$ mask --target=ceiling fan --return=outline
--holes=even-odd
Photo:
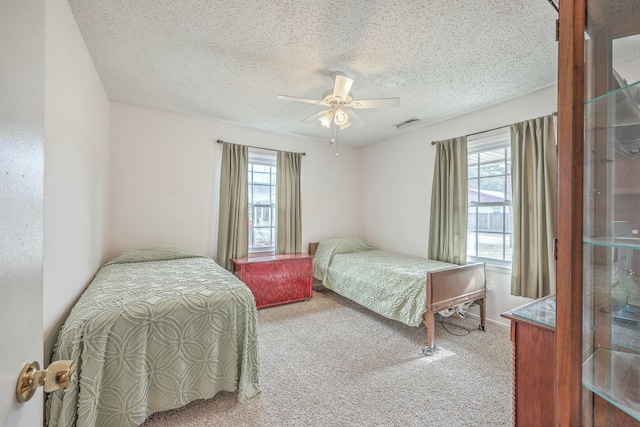
[[[279,95],[277,99],[308,103],[320,106],[328,107],[328,109],[319,112],[303,120],[305,122],[319,119],[322,125],[327,128],[330,128],[332,122],[342,130],[347,128],[353,124],[357,127],[363,126],[366,122],[350,109],[363,109],[393,107],[399,105],[400,98],[383,98],[359,100],[354,100],[350,91],[354,81],[353,79],[340,72],[335,72],[330,75],[334,81],[334,88],[325,92],[321,100],[315,100],[284,95]]]

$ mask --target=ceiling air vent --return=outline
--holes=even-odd
[[[394,125],[397,129],[398,130],[400,130],[413,125],[419,121],[420,120],[416,118],[412,118],[405,121]]]

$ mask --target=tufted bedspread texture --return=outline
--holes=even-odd
[[[426,287],[427,273],[458,267],[458,265],[376,249],[354,237],[327,240],[319,243],[314,258],[314,277],[322,282],[329,289],[387,318],[400,321],[410,326],[417,326],[421,324],[423,315],[426,310]]]
[[[48,426],[114,426],[125,427],[140,425],[151,413],[180,407],[194,400],[210,398],[220,391],[238,392],[240,402],[260,392],[257,312],[253,296],[249,289],[232,274],[215,263],[212,259],[173,248],[144,248],[127,251],[102,266],[73,308],[58,336],[53,360],[73,359],[77,367],[75,377],[67,388],[49,394],[46,405]]]

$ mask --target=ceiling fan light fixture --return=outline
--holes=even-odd
[[[320,111],[302,120],[302,122],[314,122],[318,119],[323,127],[331,130],[333,134],[332,142],[337,146],[337,133],[341,130],[349,128],[352,124],[356,127],[364,126],[365,122],[355,111],[357,109],[368,109],[390,107],[396,107],[399,103],[399,98],[385,98],[363,99],[354,100],[351,88],[354,82],[353,78],[347,76],[341,72],[334,72],[330,75],[334,81],[334,87],[324,92],[321,100],[302,98],[285,95],[279,95],[278,99],[289,101],[303,102],[324,107],[324,111]]]
[[[334,118],[334,113],[331,109],[322,116],[319,119],[323,127],[329,128],[331,124],[331,122]]]
[[[349,122],[349,117],[345,111],[341,108],[338,108],[335,110],[335,114],[333,118],[335,124],[339,126],[343,126]]]

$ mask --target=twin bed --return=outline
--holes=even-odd
[[[220,391],[237,392],[240,401],[253,397],[260,391],[257,312],[252,292],[231,273],[220,267],[210,258],[170,248],[147,248],[127,251],[102,266],[73,308],[58,337],[53,360],[73,360],[77,367],[76,376],[67,388],[48,395],[46,410],[48,426],[91,426],[126,427],[139,425],[152,413],[180,407],[194,400],[210,398]]]
[[[255,301],[250,289],[231,273],[219,266],[210,258],[173,248],[145,248],[126,251],[102,266],[75,305],[59,334],[52,360],[73,360],[77,367],[76,377],[66,389],[49,394],[46,405],[48,426],[138,426],[152,413],[180,407],[194,400],[211,398],[219,391],[237,392],[240,402],[259,393],[260,365],[258,347],[258,325]],[[344,238],[309,245],[314,253],[313,274],[328,288],[386,317],[414,326],[424,323],[427,327],[427,345],[422,351],[429,356],[434,346],[434,317],[436,313],[450,314],[475,302],[480,306],[480,328],[484,330],[484,302],[486,295],[484,263],[461,266],[378,250],[357,239]]]
[[[484,263],[475,263],[462,266],[375,249],[357,238],[340,238],[310,244],[310,252],[314,253],[313,271],[314,277],[322,282],[324,286],[345,297],[385,317],[402,322],[410,326],[418,326],[423,322],[427,328],[427,344],[422,351],[427,355],[431,355],[435,346],[434,328],[435,324],[435,314],[450,315],[457,311],[462,313],[474,302],[480,306],[480,329],[485,330],[485,305],[486,291]]]

